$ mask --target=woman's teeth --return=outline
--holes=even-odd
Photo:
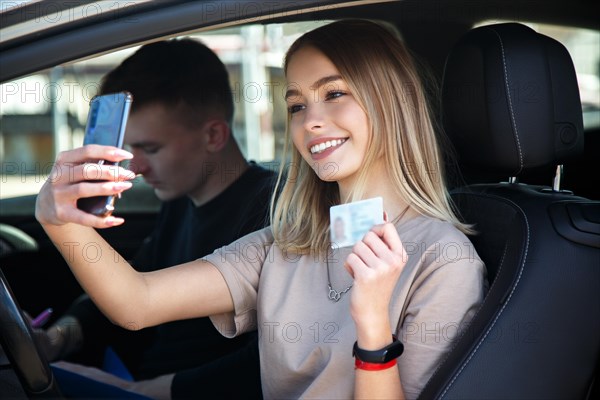
[[[320,143],[313,146],[310,149],[311,154],[318,154],[331,147],[335,147],[339,146],[344,143],[347,139],[336,139],[338,140],[333,140]]]

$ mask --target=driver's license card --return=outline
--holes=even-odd
[[[375,225],[383,223],[383,202],[381,197],[374,198],[330,207],[330,233],[331,245],[338,248],[351,246],[363,238],[366,233]]]

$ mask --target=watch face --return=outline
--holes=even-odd
[[[387,362],[399,357],[402,353],[404,349],[403,344],[403,343],[397,340],[385,348],[387,349],[384,358],[383,362]]]

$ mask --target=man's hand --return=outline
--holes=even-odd
[[[67,362],[61,361],[51,364],[54,366],[86,377],[90,379],[120,388],[124,390],[146,396],[153,399],[162,400],[171,400],[171,387],[174,374],[164,375],[153,379],[140,381],[131,381],[125,380],[97,368],[85,366]]]
[[[64,361],[52,362],[52,366],[77,374],[99,382],[114,386],[129,391],[133,391],[134,382],[122,379],[114,375],[97,368],[82,365]]]
[[[81,326],[76,318],[69,316],[62,317],[50,327],[46,329],[31,327],[32,317],[26,312],[23,313],[30,326],[35,340],[39,349],[44,355],[49,362],[61,359],[80,349],[83,342],[83,335]]]

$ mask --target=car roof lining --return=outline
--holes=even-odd
[[[514,1],[509,8],[504,1],[496,0],[481,2],[454,0],[443,2],[432,0],[408,0],[375,4],[369,1],[351,1],[347,2],[304,0],[302,11],[297,10],[299,2],[282,2],[270,3],[270,13],[258,16],[249,12],[242,20],[234,11],[227,16],[225,11],[209,13],[207,7],[215,2],[172,1],[167,8],[162,2],[141,3],[121,13],[63,24],[51,30],[9,41],[0,45],[2,56],[0,63],[0,82],[4,82],[64,63],[157,40],[204,30],[251,23],[271,23],[360,17],[386,20],[397,26],[410,47],[431,65],[436,75],[440,75],[445,56],[453,42],[476,23],[486,20],[520,19],[551,23],[560,17],[562,23],[571,22],[576,26],[595,26],[591,2],[575,1],[572,7],[557,13],[557,7],[564,6],[559,0],[525,2]],[[231,1],[222,6],[230,10],[244,10],[248,3],[243,1]],[[444,37],[432,37],[427,35],[427,26],[444,30]],[[8,22],[16,24],[17,18],[12,16]],[[0,19],[3,23],[8,16],[0,14]],[[74,2],[51,2],[70,4]]]
[[[42,37],[41,33],[9,41],[0,45],[2,56],[0,60],[0,83],[63,63],[160,39],[208,29],[259,22],[276,18],[284,18],[292,14],[297,15],[305,11],[311,14],[324,9],[329,10],[333,8],[372,2],[367,0],[340,2],[329,2],[329,5],[317,0],[304,0],[300,9],[297,2],[283,2],[273,3],[268,14],[250,12],[242,19],[234,12],[227,14],[228,10],[246,10],[248,2],[240,1],[227,2],[226,9],[216,10],[207,8],[207,4],[202,2],[170,2],[168,7],[151,7],[134,14],[130,12],[92,21],[75,21],[44,32],[46,36]]]

